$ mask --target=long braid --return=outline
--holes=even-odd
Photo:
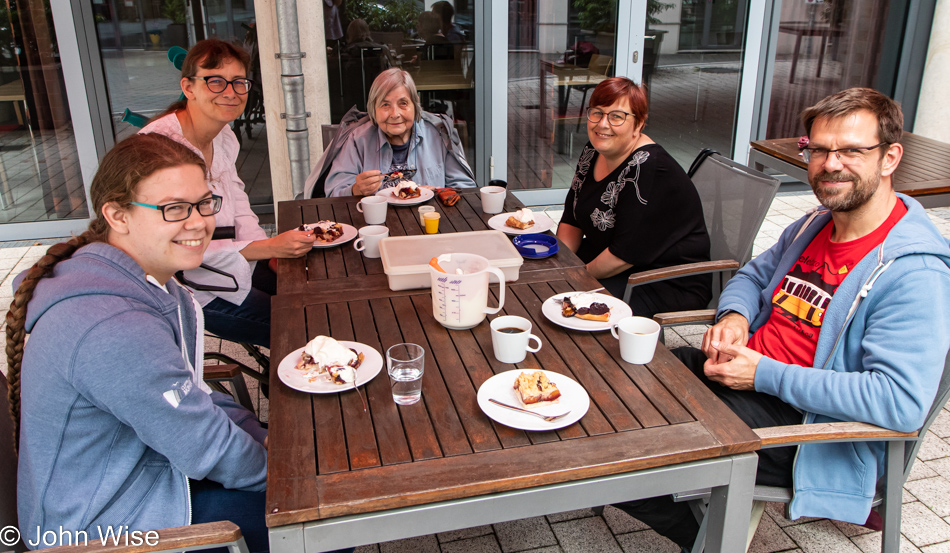
[[[18,451],[19,439],[20,407],[20,376],[25,338],[25,321],[28,303],[32,299],[35,288],[41,279],[51,274],[58,263],[71,257],[76,250],[89,243],[102,239],[102,233],[91,229],[65,242],[52,245],[39,261],[31,267],[17,289],[6,317],[6,350],[8,366],[8,395],[10,414],[13,420],[14,434],[14,451]]]

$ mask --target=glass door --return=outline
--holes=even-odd
[[[479,153],[475,147],[476,125],[476,63],[475,34],[477,29],[475,0],[345,0],[321,0],[324,4],[324,17],[331,124],[337,124],[351,107],[365,112],[368,93],[375,78],[386,69],[397,67],[407,71],[413,79],[419,93],[423,110],[446,115],[451,118],[459,135],[469,163],[475,171],[479,183],[484,179],[475,160]]]
[[[67,12],[53,10],[49,0],[20,0],[0,3],[0,225],[5,239],[33,238],[49,236],[64,236],[84,229],[90,217],[81,159],[89,162],[89,151],[81,152],[77,144],[77,132],[84,127],[85,115],[73,113],[67,97],[67,88],[81,88],[82,82],[69,78],[75,53],[75,44],[61,43],[60,27],[73,28]]]
[[[509,189],[567,188],[572,180],[579,153],[587,142],[586,119],[583,111],[590,93],[596,84],[617,72],[617,35],[630,33],[627,25],[618,26],[619,11],[625,8],[618,0],[508,0],[509,25],[508,30],[509,44],[507,94],[507,178]]]
[[[686,0],[679,3],[664,3],[663,7],[649,12],[643,76],[650,101],[650,116],[645,132],[656,142],[664,147],[684,168],[688,168],[701,149],[711,148],[731,158],[736,138],[740,92],[745,64],[746,23],[750,0],[719,0],[715,2]]]
[[[205,0],[187,3],[183,0],[93,0],[95,57],[104,77],[101,94],[106,100],[106,133],[116,141],[134,134],[150,119],[159,114],[180,97],[180,69],[169,60],[169,53],[178,49],[185,51],[199,39],[213,37],[234,43],[244,48],[251,55],[251,79],[257,83],[249,94],[244,114],[231,125],[242,146],[236,166],[252,205],[262,212],[272,211],[273,196],[264,119],[253,0]]]

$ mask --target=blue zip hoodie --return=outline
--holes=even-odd
[[[840,284],[824,315],[813,367],[789,365],[765,357],[756,365],[755,390],[773,395],[804,412],[803,423],[849,421],[866,422],[898,431],[913,431],[920,428],[934,400],[950,341],[950,249],[918,202],[902,194],[896,194],[909,210],[882,242],[863,259]],[[788,510],[792,520],[802,516],[832,518],[862,525],[867,519],[879,477],[884,474],[884,442],[806,444],[800,446],[793,471],[794,496]],[[789,226],[774,247],[752,260],[729,283],[720,300],[719,314],[731,309],[750,320],[750,333],[761,327],[771,315],[771,296],[778,285],[819,231],[832,219],[829,211],[821,211],[798,236],[808,216]]]
[[[85,246],[55,267],[52,277],[39,281],[28,307],[25,330],[31,333],[24,352],[21,374],[21,427],[18,474],[18,517],[24,537],[48,530],[86,531],[93,540],[110,525],[143,531],[191,524],[188,478],[214,480],[229,488],[261,491],[266,487],[266,451],[258,441],[238,425],[251,429],[251,415],[223,394],[206,392],[201,381],[202,358],[194,363],[199,323],[191,293],[169,280],[166,291],[146,279],[143,269],[124,252],[102,242]]]

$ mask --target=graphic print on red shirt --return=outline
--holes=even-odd
[[[837,243],[830,241],[834,225],[831,220],[815,237],[774,291],[772,298],[772,312],[768,321],[754,333],[749,342],[748,347],[780,362],[805,366],[812,366],[825,311],[838,287],[858,262],[883,241],[887,234],[907,211],[902,201],[898,200],[887,219],[874,231],[853,241]]]

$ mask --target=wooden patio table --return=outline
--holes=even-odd
[[[493,356],[488,320],[469,330],[447,330],[433,318],[429,289],[391,292],[376,260],[351,258],[344,247],[312,253],[305,262],[279,264],[280,279],[287,281],[296,271],[298,282],[284,283],[272,302],[272,356],[281,359],[319,334],[365,343],[383,354],[393,344],[409,342],[421,345],[426,353],[422,400],[413,406],[395,405],[385,370],[361,388],[370,409],[365,413],[360,397],[351,390],[333,394],[304,394],[281,384],[276,370],[271,372],[267,521],[273,553],[326,551],[702,488],[712,488],[708,551],[737,551],[745,547],[759,440],[754,434],[661,344],[649,365],[632,365],[621,360],[618,343],[608,332],[576,332],[554,324],[541,313],[541,302],[556,293],[597,288],[598,284],[569,250],[547,260],[526,260],[517,281],[508,284],[503,313],[528,317],[544,346],[517,365],[500,363]],[[492,375],[517,368],[550,370],[571,377],[583,386],[592,400],[588,413],[578,422],[556,431],[528,432],[497,424],[480,411],[475,396],[480,385]],[[309,222],[310,213],[358,222],[353,199],[335,198],[280,203],[281,230],[295,226],[294,212]],[[484,219],[475,193],[467,193],[454,208],[432,202],[442,214],[441,232],[480,230]],[[388,222],[393,235],[418,231],[417,208],[390,207]]]
[[[926,208],[950,206],[950,144],[931,139],[905,131],[900,139],[904,149],[902,160],[891,179],[895,190],[913,197]],[[807,183],[807,165],[801,156],[797,145],[799,137],[762,140],[751,143],[749,162],[756,169],[760,171],[768,167],[801,181]]]

